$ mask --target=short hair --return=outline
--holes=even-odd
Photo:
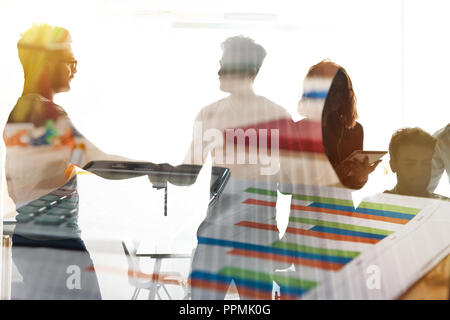
[[[42,64],[52,57],[52,55],[70,48],[71,40],[70,34],[65,28],[52,26],[47,24],[33,24],[32,27],[23,33],[17,44],[19,57],[24,70],[25,74],[33,73],[37,73],[38,70],[42,68]]]
[[[344,126],[349,129],[355,127],[358,116],[356,105],[356,97],[354,93],[351,79],[345,69],[341,66],[327,59],[318,63],[310,68],[307,74],[307,77],[333,77],[333,80],[328,91],[324,107],[324,111],[328,109],[333,104],[339,103],[339,109],[337,110],[343,121]]]
[[[266,56],[266,51],[262,46],[258,44],[252,39],[248,37],[240,36],[236,36],[227,38],[221,45],[223,51],[231,52],[230,60],[226,61],[222,61],[224,67],[243,71],[247,71],[256,70],[257,74]]]
[[[437,139],[422,129],[417,127],[412,128],[403,128],[396,131],[392,136],[389,146],[389,153],[392,160],[398,155],[398,151],[400,147],[405,146],[409,146],[413,145],[417,146],[421,146],[429,148],[434,149],[437,142]]]

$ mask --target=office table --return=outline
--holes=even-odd
[[[450,256],[447,256],[435,267],[409,288],[407,292],[398,298],[402,300],[419,299],[427,299],[450,300]],[[12,276],[10,270],[11,262],[11,256],[10,252],[11,248],[11,235],[7,234],[3,234],[3,252],[2,267],[1,269],[3,273],[2,278],[2,299],[5,300],[10,299],[11,295],[11,286]],[[138,253],[136,257],[147,257],[152,259],[156,259],[154,268],[153,270],[154,274],[159,273],[161,266],[162,259],[169,258],[191,258],[191,254],[166,254],[144,253]],[[149,299],[154,299],[156,294],[156,282],[149,294]]]
[[[405,300],[450,300],[450,255],[449,255],[441,261],[435,267],[419,280],[409,288],[407,292],[398,299]]]
[[[149,253],[144,253],[140,252],[140,253],[136,255],[141,257],[146,256],[155,259],[154,274],[158,274],[160,271],[162,259],[167,258],[189,258],[192,256],[189,254],[181,253],[177,253],[164,250],[163,253],[155,253],[157,252]],[[247,198],[257,198],[251,191],[248,191],[244,197],[243,195],[242,201],[236,202],[237,203],[244,208],[245,207],[251,205],[255,205],[255,203],[262,203],[266,200],[270,200],[270,195],[263,199],[260,194],[257,199],[253,201],[254,203],[249,202]],[[154,299],[156,292],[156,282],[155,286],[151,289],[148,297]],[[241,225],[236,227],[239,229],[245,227],[241,222]],[[245,188],[239,188],[239,190],[245,190]],[[235,222],[240,222],[239,220]],[[247,201],[247,203],[244,202]]]

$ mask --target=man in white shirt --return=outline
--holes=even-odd
[[[242,269],[273,271],[273,263],[261,260],[250,266],[246,265],[250,260],[229,254],[230,247],[221,244],[239,243],[245,234],[246,242],[257,243],[266,243],[278,240],[278,230],[276,226],[276,207],[242,206],[243,189],[259,186],[263,189],[276,190],[279,178],[278,139],[277,131],[259,129],[259,124],[276,123],[280,120],[290,119],[290,114],[282,107],[262,96],[256,95],[253,89],[253,83],[266,55],[264,48],[249,38],[239,36],[229,38],[222,44],[223,54],[220,63],[221,67],[219,71],[220,89],[230,95],[203,108],[196,117],[191,147],[184,163],[189,164],[203,165],[210,154],[213,165],[231,168],[231,178],[218,201],[208,209],[207,216],[197,230],[198,246],[193,257],[191,279],[192,299],[223,299],[231,279],[218,276],[212,270],[239,264]],[[247,219],[256,213],[261,218],[274,224],[274,230],[257,233],[235,225],[239,218]],[[267,298],[257,292],[252,297],[245,294],[248,288],[237,279],[232,277],[242,298]]]
[[[436,189],[443,174],[445,170],[447,173],[449,184],[450,182],[450,124],[446,124],[448,125],[438,131],[433,135],[437,140],[437,141],[432,161],[432,170],[430,182],[428,188],[429,191],[432,192]]]
[[[30,201],[45,196],[54,200],[55,196],[46,194],[65,185],[69,178],[67,169],[73,161],[71,155],[75,149],[75,143],[81,141],[85,150],[84,157],[76,165],[83,166],[91,160],[124,160],[125,158],[106,154],[77,132],[65,110],[53,101],[55,93],[70,91],[70,83],[76,73],[77,62],[74,57],[71,46],[71,36],[66,29],[45,24],[34,25],[23,34],[17,45],[19,57],[24,73],[24,85],[22,94],[10,114],[3,135],[6,146],[6,158],[5,171],[9,195],[15,204],[18,213],[15,218],[17,222],[14,233],[12,251],[13,260],[23,278],[23,283],[12,285],[12,299],[102,299],[92,259],[81,237],[81,231],[78,227],[78,195],[76,189],[76,177],[73,178],[70,188],[73,193],[65,197],[70,206],[54,208],[51,215],[50,210],[42,211],[48,204],[42,200]],[[79,268],[80,285],[74,288],[67,285],[69,272],[75,266]],[[30,133],[22,134],[26,141],[19,137],[24,127],[29,127]],[[35,132],[39,133],[39,137],[32,137]],[[13,133],[18,127],[20,132]]]
[[[252,173],[252,177],[261,175],[274,176],[278,170],[260,170],[275,164],[269,163],[262,163],[260,158],[255,161],[250,161],[253,149],[247,150],[249,159],[243,160],[238,163],[237,157],[244,155],[239,153],[243,149],[238,149],[235,153],[226,149],[232,146],[236,148],[234,143],[230,143],[232,138],[242,138],[236,130],[244,129],[245,138],[249,139],[253,131],[249,131],[259,124],[285,119],[291,119],[290,114],[282,107],[262,96],[256,95],[253,89],[253,84],[266,54],[264,48],[249,38],[239,36],[229,38],[222,44],[223,54],[220,63],[221,67],[218,73],[220,82],[220,89],[230,95],[205,107],[200,111],[195,120],[193,139],[189,153],[186,157],[184,163],[203,165],[208,155],[211,154],[213,165],[238,165],[232,172],[232,176],[250,177],[249,168]],[[232,153],[236,157],[233,159],[229,158]],[[245,164],[245,174],[241,171]],[[256,128],[256,134],[258,137],[260,133]],[[247,145],[254,146],[251,141]],[[221,133],[221,137],[215,133]]]
[[[397,130],[393,135],[389,144],[390,162],[391,170],[397,175],[397,183],[393,189],[384,191],[387,193],[409,196],[431,198],[442,200],[449,200],[444,196],[427,191],[427,187],[429,183],[432,170],[432,159],[437,141],[435,138],[423,130],[417,127],[415,128],[405,128]]]

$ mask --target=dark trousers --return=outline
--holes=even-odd
[[[29,300],[34,299],[66,300],[77,299],[87,300],[88,299],[101,299],[101,296],[97,278],[92,260],[83,241],[79,238],[51,240],[33,240],[14,233],[12,241],[12,259],[24,281],[12,283],[12,298]]]

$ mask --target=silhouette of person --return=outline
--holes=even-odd
[[[367,159],[363,162],[345,160],[353,151],[363,149],[363,128],[357,121],[356,100],[348,74],[342,67],[325,59],[310,68],[303,82],[303,92],[298,104],[298,110],[303,119],[290,125],[283,138],[289,142],[289,150],[282,162],[281,189],[283,193],[291,194],[291,208],[288,225],[282,239],[275,245],[286,250],[299,247],[304,255],[334,246],[333,241],[326,239],[324,235],[315,233],[313,229],[309,230],[307,221],[314,221],[317,217],[313,208],[309,208],[305,203],[312,199],[317,199],[319,194],[326,193],[328,198],[335,194],[337,198],[345,196],[351,198],[352,189],[361,188],[367,181],[369,173],[379,164],[369,165]],[[316,260],[304,261],[291,253],[286,256],[284,270],[281,274],[287,274],[298,281],[305,275],[318,281],[323,276],[319,271],[312,276],[310,267],[321,269],[329,267]],[[297,299],[302,293],[293,295],[292,289],[285,281],[279,283],[281,299]],[[292,263],[294,268],[286,268]]]
[[[24,85],[22,94],[10,114],[3,134],[6,147],[6,163],[5,167],[8,192],[16,205],[18,214],[16,218],[17,222],[13,237],[13,260],[23,278],[23,283],[12,285],[12,298],[17,299],[102,299],[92,261],[81,236],[81,231],[78,227],[78,195],[76,191],[76,176],[71,179],[66,170],[71,163],[81,166],[93,159],[116,159],[120,157],[105,154],[77,132],[64,109],[52,101],[55,94],[70,90],[70,83],[77,70],[77,63],[71,48],[71,37],[66,29],[45,24],[34,25],[23,34],[17,44],[19,57],[24,73]],[[47,204],[46,200],[35,200],[63,186],[65,187],[64,203],[58,204],[57,208],[45,211],[42,215],[42,210]],[[81,140],[85,156],[74,160],[75,148]],[[76,278],[74,286],[70,285],[71,271]],[[38,224],[30,225],[30,218]],[[47,201],[51,202],[50,198],[58,196],[49,195]]]
[[[393,135],[389,144],[390,164],[391,170],[397,175],[397,183],[393,189],[384,191],[388,193],[409,196],[431,198],[443,200],[449,200],[448,198],[434,193],[429,192],[427,188],[429,184],[432,170],[432,160],[437,141],[435,138],[423,130],[417,127],[415,128],[405,128],[397,130]]]
[[[329,89],[323,109],[322,120],[322,131],[324,148],[328,158],[336,171],[341,181],[346,187],[358,189],[364,186],[368,179],[368,175],[374,170],[380,161],[370,165],[367,158],[362,162],[355,160],[347,160],[347,157],[354,151],[359,150],[363,150],[363,144],[364,134],[362,125],[356,121],[358,117],[356,106],[356,99],[351,80],[344,68],[330,61],[323,61],[310,68],[307,77],[313,77],[317,75],[334,73],[333,80]]]
[[[447,126],[439,130],[433,135],[437,140],[432,162],[432,172],[430,182],[428,189],[431,193],[435,190],[445,170],[447,173],[448,179],[450,184],[450,123]]]
[[[363,127],[357,121],[356,99],[352,87],[351,81],[345,70],[340,66],[332,62],[324,60],[310,68],[303,82],[303,93],[298,103],[298,111],[304,118],[295,123],[290,123],[280,132],[281,138],[280,142],[281,148],[288,149],[282,158],[281,180],[286,185],[299,183],[303,184],[344,187],[358,189],[364,186],[368,179],[368,175],[375,169],[379,161],[369,165],[367,158],[362,162],[346,158],[355,151],[363,149]]]
[[[203,165],[210,154],[213,166],[223,166],[231,169],[231,177],[217,202],[209,208],[206,217],[199,227],[197,233],[198,244],[192,261],[191,286],[193,299],[223,299],[230,283],[234,281],[241,298],[259,298],[270,299],[272,286],[263,290],[259,288],[250,290],[246,283],[242,281],[242,277],[230,275],[224,277],[220,272],[226,272],[227,268],[236,267],[239,273],[257,269],[272,272],[274,267],[273,262],[260,260],[251,265],[248,258],[230,252],[242,244],[251,243],[266,243],[278,240],[278,230],[276,226],[276,207],[265,207],[243,204],[246,188],[257,187],[264,189],[276,190],[279,178],[278,141],[275,131],[261,131],[258,125],[282,119],[290,119],[290,115],[285,109],[266,98],[256,94],[253,89],[253,84],[266,55],[264,48],[252,39],[241,36],[227,38],[222,44],[223,52],[218,73],[220,82],[220,89],[230,95],[203,108],[196,117],[192,143],[184,164]],[[257,215],[261,221],[270,221],[273,225],[273,230],[265,232],[256,233],[244,227],[239,227],[239,222],[251,219]],[[213,269],[219,270],[216,274]]]

